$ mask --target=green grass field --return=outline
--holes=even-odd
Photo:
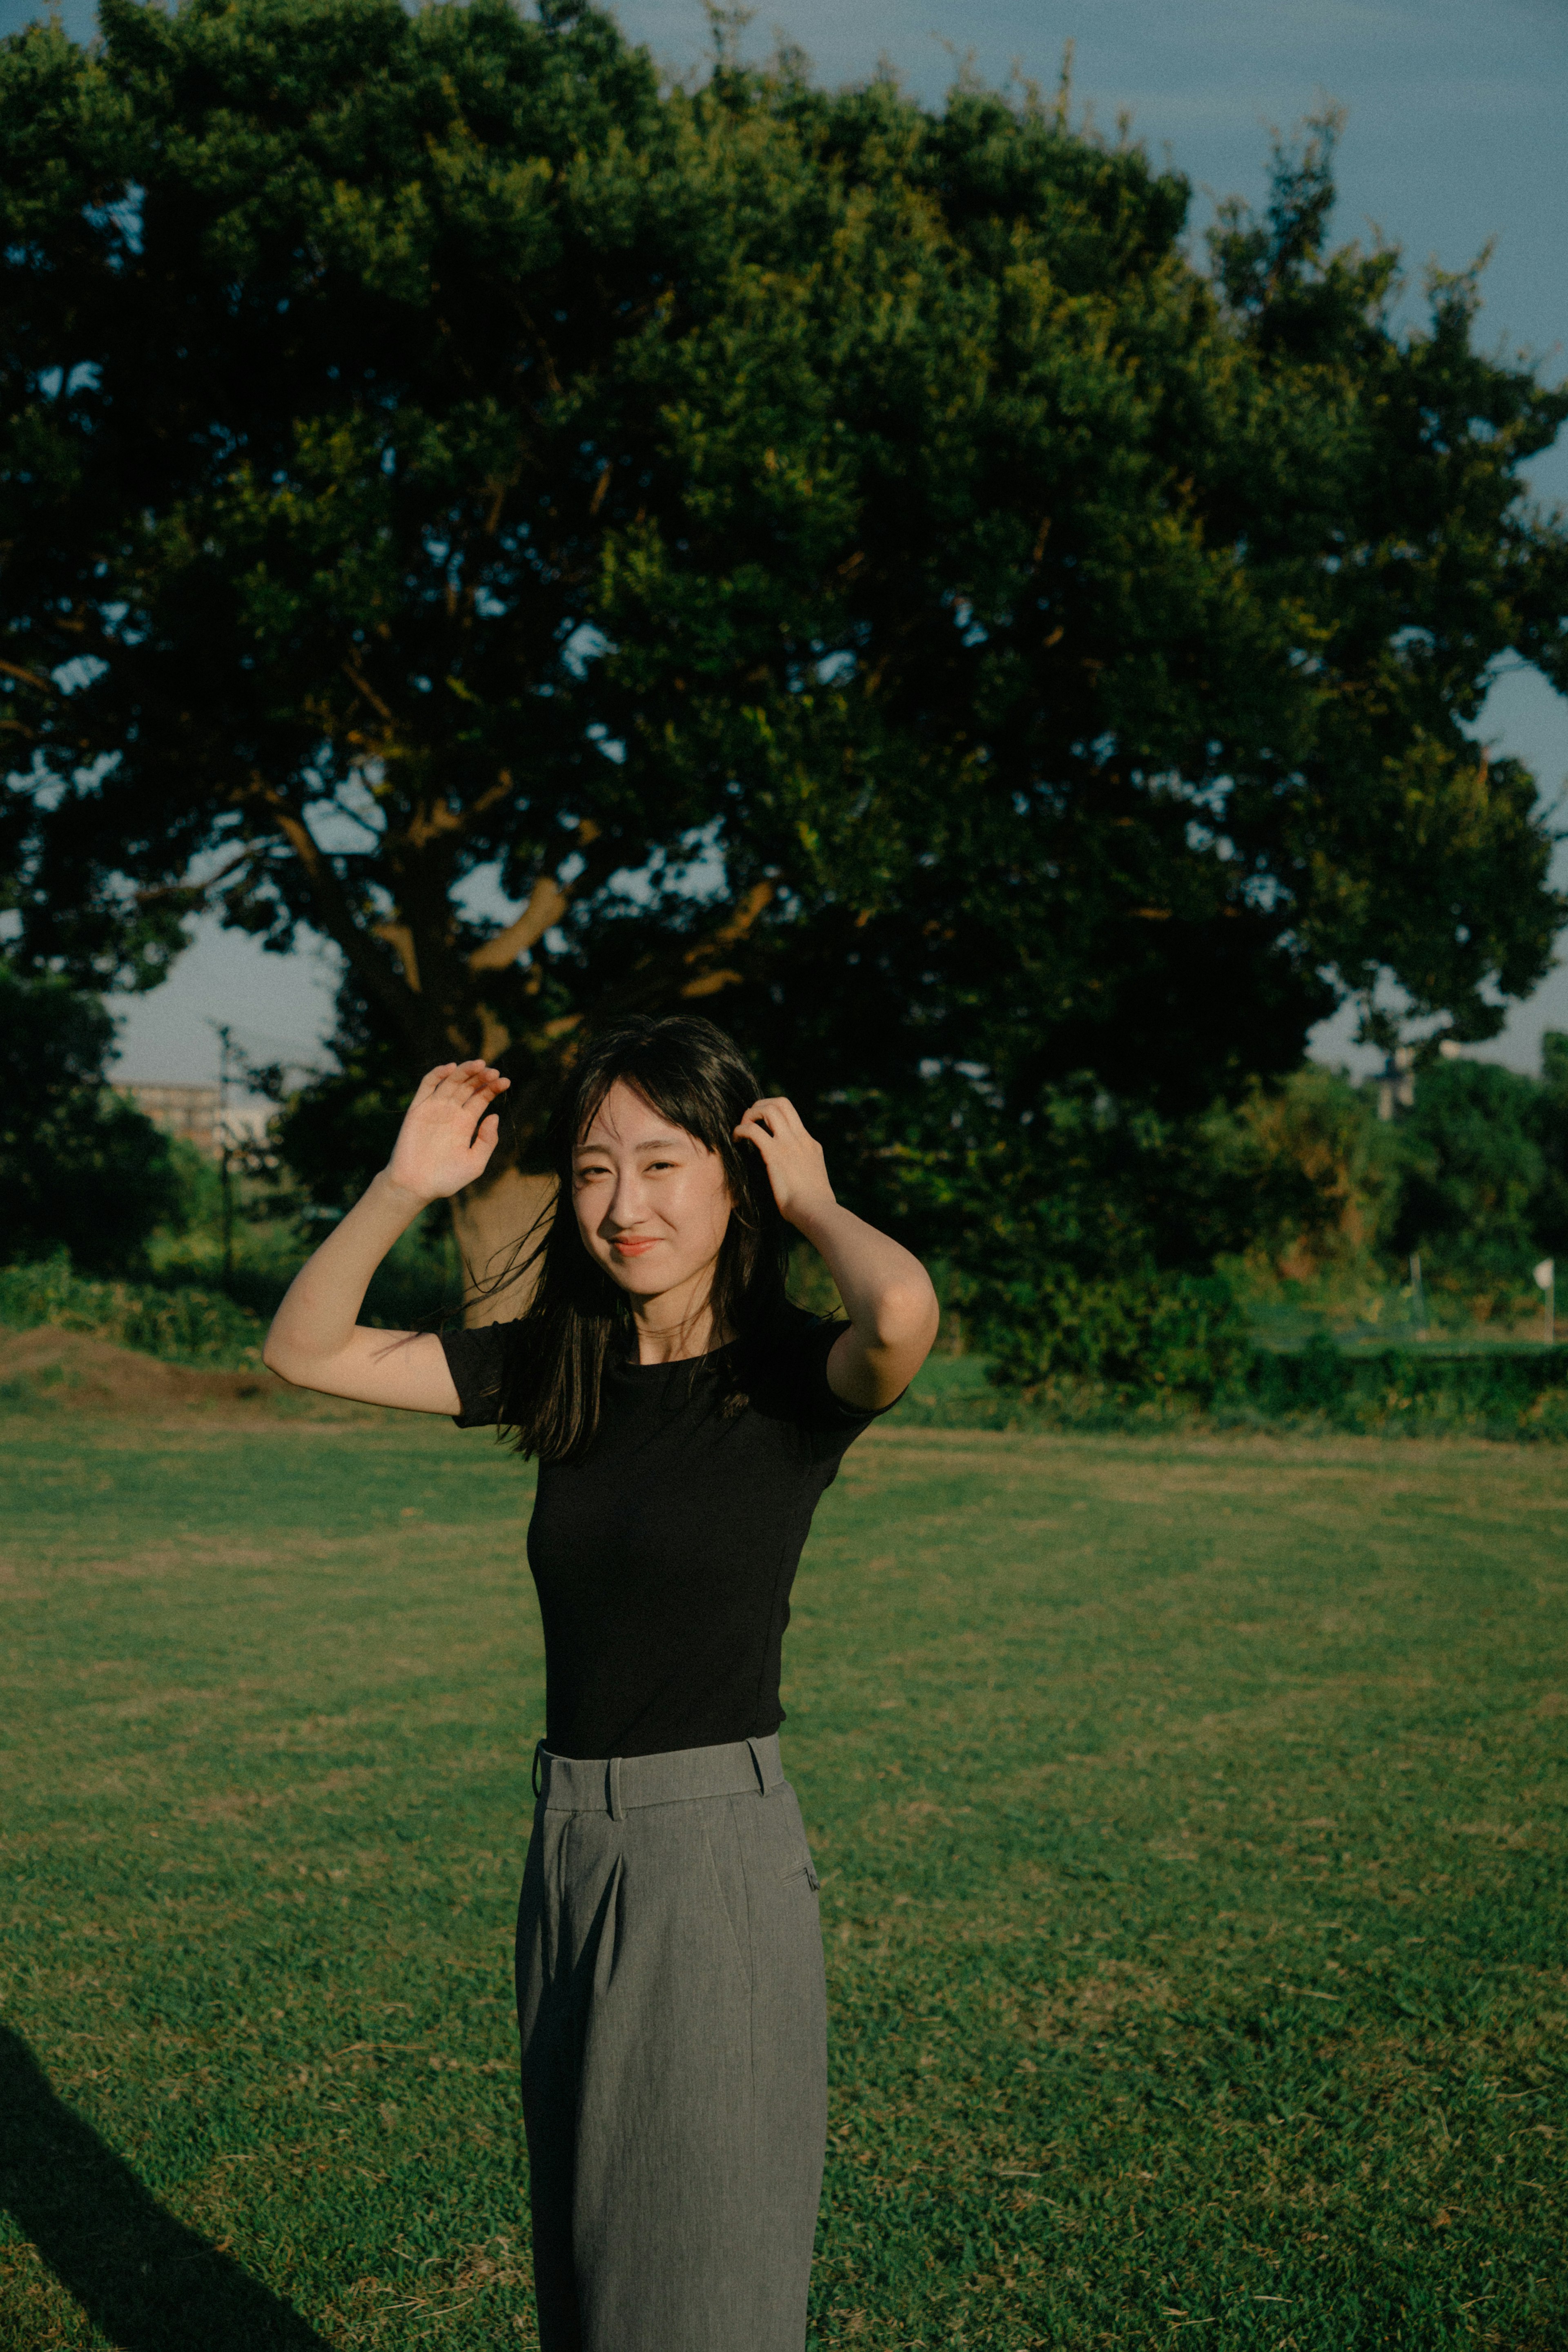
[[[1556,2352],[1568,2341],[1563,2183],[1568,1966],[1563,1874],[1568,1463],[1555,1453],[1469,1444],[1077,1437],[897,1427],[854,1448],[806,1556],[787,1658],[787,1756],[818,1851],[834,2021],[831,2142],[811,2313],[814,2347],[1501,2347]],[[528,1476],[485,1436],[389,1416],[96,1418],[57,1405],[5,1417],[0,1748],[5,1886],[0,1927],[0,2346],[187,2352],[533,2344],[508,1957],[543,1674],[523,1546]]]

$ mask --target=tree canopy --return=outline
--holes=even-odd
[[[1524,500],[1519,467],[1558,432],[1568,396],[1473,347],[1474,278],[1436,278],[1427,326],[1396,326],[1397,256],[1329,247],[1332,124],[1280,163],[1262,216],[1230,207],[1196,261],[1184,180],[1072,127],[1064,105],[959,85],[935,113],[887,80],[827,93],[789,57],[753,69],[724,51],[701,89],[669,88],[608,16],[574,0],[402,9],[398,0],[103,0],[95,47],[40,25],[0,43],[0,715],[12,767],[5,819],[24,960],[80,978],[155,979],[198,903],[281,947],[303,923],[337,943],[347,966],[346,1092],[457,1052],[507,1057],[519,1149],[581,1021],[610,1009],[697,1004],[724,1017],[801,1094],[870,1087],[932,1110],[965,1069],[1014,1123],[1061,1093],[1179,1119],[1296,1062],[1312,1023],[1385,975],[1460,1039],[1486,1036],[1544,971],[1562,916],[1533,778],[1469,735],[1499,660],[1515,654],[1568,685],[1568,533]]]
[[[1458,1282],[1518,1281],[1541,1250],[1562,1252],[1568,1244],[1568,1073],[1563,1066],[1567,1039],[1549,1032],[1543,1045],[1542,1080],[1535,1083],[1505,1067],[1472,1062],[1439,1063],[1421,1075],[1415,1103],[1398,1131],[1403,1181],[1390,1241],[1401,1256],[1418,1251],[1428,1267]]]
[[[26,982],[0,960],[0,1249],[6,1262],[42,1257],[63,1246],[77,1265],[93,1274],[121,1274],[141,1265],[145,1244],[158,1224],[179,1219],[183,1204],[179,1173],[169,1140],[132,1103],[109,1088],[104,1070],[114,1039],[114,1022],[97,997],[53,976]]]

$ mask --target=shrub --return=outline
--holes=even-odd
[[[39,1256],[59,1245],[100,1274],[127,1273],[142,1264],[147,1239],[161,1222],[180,1213],[181,1186],[170,1142],[136,1108],[104,1084],[104,1067],[114,1039],[114,1022],[97,998],[56,978],[26,981],[0,961],[0,1246],[14,1256]]]
[[[1468,1431],[1482,1434],[1557,1438],[1568,1433],[1568,1348],[1511,1349],[1448,1355],[1423,1349],[1396,1348],[1364,1353],[1343,1351],[1320,1333],[1297,1353],[1259,1351],[1252,1363],[1248,1386],[1252,1405],[1268,1419],[1311,1418],[1347,1431],[1374,1432],[1403,1428],[1430,1433]]]
[[[1546,1090],[1535,1081],[1498,1065],[1459,1060],[1437,1063],[1417,1076],[1414,1105],[1399,1124],[1396,1141],[1403,1171],[1402,1194],[1392,1240],[1401,1259],[1419,1250],[1429,1273],[1461,1287],[1517,1278],[1542,1251],[1542,1234],[1551,1229],[1546,1190],[1549,1168],[1543,1130],[1551,1108]]]
[[[1052,1382],[1091,1384],[1123,1399],[1169,1394],[1206,1405],[1243,1387],[1252,1350],[1247,1321],[1226,1283],[1218,1277],[1155,1273],[1088,1282],[1066,1273],[1030,1282],[1013,1282],[976,1301],[983,1344],[990,1355],[992,1381],[1029,1392]]]
[[[263,1324],[223,1295],[195,1288],[161,1289],[143,1285],[93,1280],[74,1273],[68,1252],[61,1250],[44,1261],[0,1269],[0,1321],[21,1329],[45,1325],[87,1332],[114,1343],[172,1360],[237,1367],[259,1362]]]

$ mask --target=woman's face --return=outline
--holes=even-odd
[[[721,1157],[655,1110],[627,1084],[619,1081],[611,1090],[572,1159],[572,1197],[580,1231],[590,1254],[632,1297],[652,1298],[710,1276],[729,1220],[731,1205]]]

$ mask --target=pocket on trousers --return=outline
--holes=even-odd
[[[820,1885],[794,1790],[785,1782],[758,1802],[755,1811],[763,1849],[758,1860],[767,1859],[780,1885],[802,1877],[814,1895]]]
[[[701,1834],[711,1893],[724,1923],[731,1950],[744,1975],[749,1976],[750,1922],[743,1871],[732,1820],[719,1814],[711,1824],[724,1850],[724,1863],[729,1866],[727,1878],[707,1822],[702,1822]]]

